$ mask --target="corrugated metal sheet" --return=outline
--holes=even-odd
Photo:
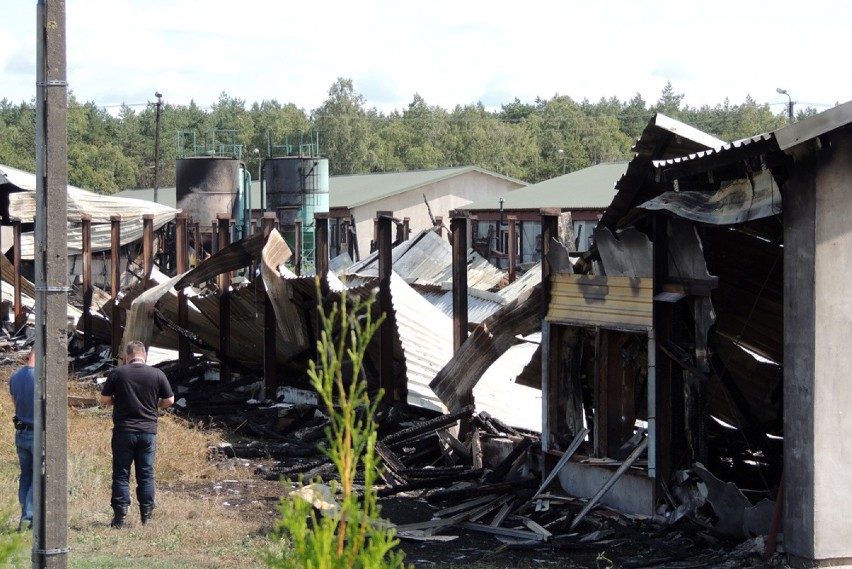
[[[68,191],[68,221],[67,250],[69,255],[82,254],[82,228],[80,224],[81,215],[86,212],[92,216],[91,243],[93,252],[106,251],[111,249],[111,216],[118,215],[122,216],[120,236],[122,245],[141,239],[143,234],[143,214],[154,214],[153,227],[158,229],[174,219],[179,210],[145,201],[97,194],[69,186]],[[19,218],[25,222],[32,222],[36,214],[36,196],[34,191],[24,191],[10,195],[10,215]],[[21,255],[24,260],[34,259],[34,234],[30,232],[21,235]]]
[[[653,279],[647,278],[578,275],[562,273],[557,273],[552,276],[551,300],[546,317],[547,321],[570,325],[595,326],[624,330],[647,330],[652,327],[653,303]]]
[[[452,281],[452,248],[449,242],[441,238],[430,228],[419,233],[411,239],[394,247],[392,254],[392,269],[409,284],[439,284]],[[498,285],[505,277],[504,273],[469,248],[468,253],[468,287],[488,290]],[[362,261],[353,265],[347,270],[347,274],[358,274],[368,276],[378,276],[378,252],[375,252]]]
[[[398,332],[405,359],[409,404],[446,412],[445,408],[428,384],[452,357],[453,353],[452,338],[453,340],[452,320],[438,310],[416,292],[394,273],[391,277],[391,292]]]
[[[648,210],[667,210],[682,218],[715,225],[731,225],[782,214],[782,195],[770,171],[756,173],[751,179],[742,179],[722,183],[719,190],[713,193],[696,191],[676,192],[667,192],[637,207]]]

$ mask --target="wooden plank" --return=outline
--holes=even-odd
[[[511,499],[503,505],[493,519],[490,525],[493,527],[499,527],[510,513],[515,502],[515,500]]]
[[[535,541],[546,541],[542,536],[532,531],[506,528],[497,527],[471,522],[465,522],[459,525],[465,529],[507,537]]]
[[[582,520],[619,479],[647,448],[649,443],[649,438],[645,436],[629,456],[589,501],[579,514],[575,517],[570,526],[569,530],[573,531]]]
[[[652,326],[653,304],[653,279],[606,276],[597,276],[556,273],[551,276],[551,297],[546,317],[547,321],[565,324],[585,326],[608,326],[619,329],[636,330],[647,330]]]
[[[535,500],[543,491],[558,475],[561,470],[568,462],[573,454],[574,454],[589,432],[589,429],[584,428],[576,435],[568,448],[564,453],[556,465],[532,497],[531,500]]]

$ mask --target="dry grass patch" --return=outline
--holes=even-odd
[[[139,522],[137,509],[133,505],[128,517],[129,527],[123,530],[110,529],[111,450],[110,443],[112,428],[110,409],[95,408],[79,410],[70,408],[68,416],[68,474],[69,566],[74,567],[263,567],[256,555],[267,543],[264,526],[271,526],[272,520],[264,523],[248,520],[238,512],[226,509],[211,490],[209,497],[198,491],[192,495],[177,490],[184,487],[202,488],[223,479],[249,479],[253,472],[244,468],[221,470],[208,459],[208,447],[223,440],[222,433],[212,432],[173,415],[161,416],[155,472],[157,483],[157,506],[152,524],[144,529]],[[12,497],[14,511],[19,511],[16,503],[18,471],[12,424],[13,407],[8,392],[8,377],[17,367],[5,365],[0,371],[1,388],[8,395],[0,396],[0,421],[6,421],[7,428],[0,428],[0,496]],[[96,395],[94,387],[71,384],[76,396],[83,390]],[[135,480],[131,476],[131,495],[135,497]]]

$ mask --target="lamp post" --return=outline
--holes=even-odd
[[[787,90],[780,88],[776,88],[776,92],[780,94],[786,95],[788,98],[788,123],[792,125],[794,114],[794,103],[792,99]]]
[[[558,152],[562,157],[562,174],[564,175],[566,172],[566,161],[567,157],[563,148],[558,148]]]
[[[163,102],[161,93],[155,91],[155,97],[157,97],[155,123],[155,136],[154,179],[154,202],[158,204],[159,172],[159,158],[160,128],[160,119]]]

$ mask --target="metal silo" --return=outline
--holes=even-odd
[[[291,247],[295,247],[295,223],[297,219],[302,219],[302,263],[312,266],[314,261],[315,241],[315,212],[329,212],[329,185],[328,162],[326,158],[298,156],[266,158],[263,165],[263,176],[266,186],[267,208],[275,213],[279,223],[279,227],[285,239]]]
[[[186,212],[192,220],[199,223],[202,228],[209,228],[219,213],[227,213],[234,217],[234,208],[239,206],[237,199],[241,184],[241,175],[240,160],[233,158],[210,156],[198,156],[200,157],[180,158],[176,160],[176,207]]]

